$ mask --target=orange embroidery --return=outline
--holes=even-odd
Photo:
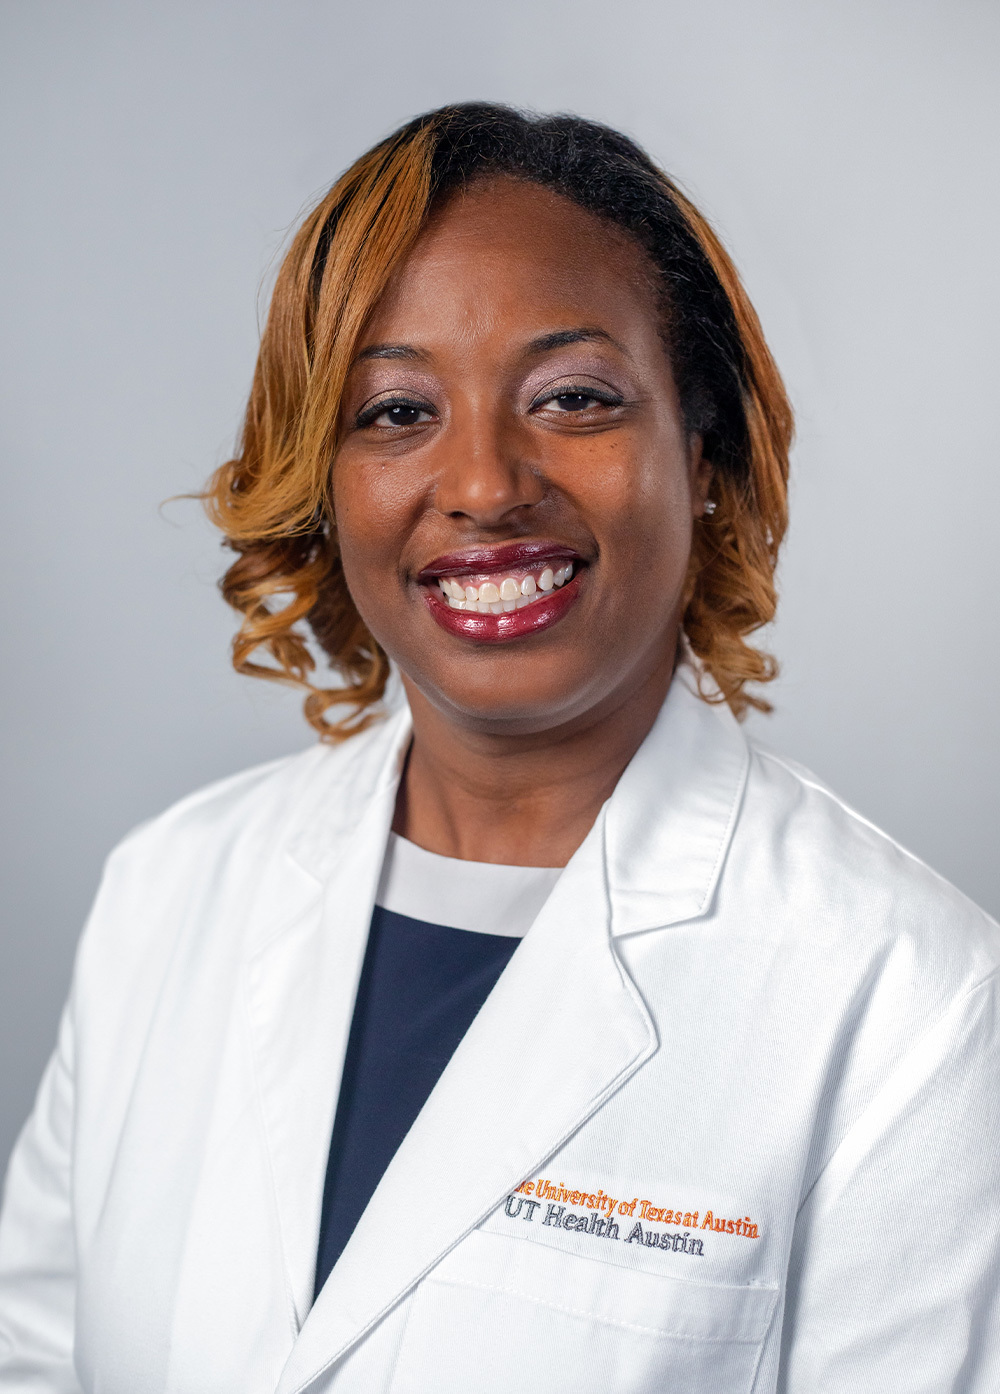
[[[552,1201],[581,1206],[609,1217],[616,1213],[624,1217],[634,1217],[637,1207],[641,1218],[649,1222],[677,1225],[688,1228],[710,1229],[714,1232],[732,1234],[752,1239],[759,1239],[759,1226],[747,1216],[731,1219],[715,1215],[711,1209],[706,1212],[702,1220],[700,1210],[691,1211],[657,1206],[650,1200],[637,1197],[630,1200],[617,1198],[601,1189],[595,1192],[573,1189],[560,1182],[543,1177],[536,1180],[523,1181],[514,1194],[534,1195],[540,1200]]]

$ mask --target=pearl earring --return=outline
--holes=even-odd
[[[713,515],[715,512],[718,504],[713,500],[706,500],[703,507],[703,514],[709,516]]]

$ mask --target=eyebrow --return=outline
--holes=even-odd
[[[419,350],[409,345],[384,343],[370,346],[362,350],[356,355],[355,362],[374,359],[389,359],[418,360],[423,359],[426,355]]]
[[[591,342],[608,343],[627,356],[626,350],[612,335],[598,327],[584,326],[578,328],[555,331],[535,338],[526,345],[525,356],[534,356],[578,343]],[[368,346],[356,355],[355,362],[371,360],[394,360],[419,361],[426,358],[426,354],[413,346],[404,344],[384,343]]]
[[[531,341],[526,347],[526,354],[531,355],[548,352],[573,344],[585,342],[597,342],[609,344],[626,354],[624,347],[608,332],[598,327],[583,326],[578,328],[556,331],[539,337]]]

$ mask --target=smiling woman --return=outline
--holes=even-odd
[[[815,1390],[994,1391],[1000,1384],[1000,1027],[998,927],[809,775],[746,738],[739,721],[775,668],[747,639],[775,613],[774,569],[784,530],[791,410],[733,265],[693,205],[625,136],[574,117],[536,118],[476,103],[421,116],[358,160],[305,221],[278,276],[238,454],[217,473],[205,497],[236,556],[222,589],[243,617],[233,653],[240,670],[302,685],[317,748],[202,790],[137,831],[113,855],[82,944],[60,1041],[13,1159],[0,1230],[0,1389],[122,1394],[654,1394],[815,1394]],[[307,625],[342,680],[328,691],[315,681]],[[394,664],[406,699],[392,714],[381,701]]]

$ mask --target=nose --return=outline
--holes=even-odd
[[[465,517],[483,529],[495,528],[511,520],[511,516],[536,505],[545,497],[545,483],[528,428],[515,420],[499,405],[471,404],[456,412],[440,443],[442,457],[437,478],[434,503],[439,512],[456,519]]]

